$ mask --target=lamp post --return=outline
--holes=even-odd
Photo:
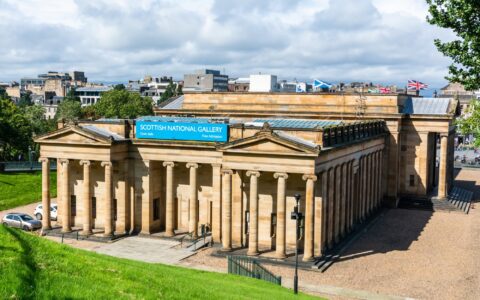
[[[295,204],[294,210],[291,214],[291,218],[292,220],[296,220],[296,237],[295,258],[295,265],[294,284],[294,293],[298,295],[298,243],[300,235],[300,228],[301,220],[303,219],[303,215],[300,211],[300,200],[301,196],[298,193],[294,195],[296,202],[296,206]]]

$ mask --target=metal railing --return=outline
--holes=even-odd
[[[5,172],[26,171],[37,171],[42,169],[42,164],[39,162],[17,161],[10,161],[6,162],[0,162],[0,172]],[[52,170],[56,170],[57,168],[56,161],[52,160],[50,163],[50,169]]]
[[[266,281],[279,285],[281,285],[281,276],[276,276],[272,273],[259,264],[258,261],[252,258],[243,256],[227,256],[228,264],[228,274],[234,274],[254,278],[260,279]]]

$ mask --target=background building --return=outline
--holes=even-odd
[[[83,106],[89,106],[94,104],[97,103],[100,98],[102,93],[105,92],[112,90],[112,86],[92,86],[90,87],[82,87],[75,90],[75,95],[79,97],[81,102],[82,107]]]
[[[204,69],[200,70],[196,70],[194,74],[184,74],[184,91],[211,91],[224,92],[228,91],[228,75],[223,75],[217,70]]]
[[[278,91],[277,80],[277,76],[275,75],[263,74],[257,74],[253,75],[250,75],[250,85],[249,92],[273,92]]]

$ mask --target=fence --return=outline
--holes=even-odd
[[[263,280],[279,285],[281,285],[281,276],[276,276],[259,264],[256,260],[249,257],[241,256],[227,256],[228,262],[228,273],[249,277],[255,278]]]
[[[27,171],[37,171],[42,169],[42,164],[39,162],[17,161],[19,162],[13,161],[15,162],[0,162],[0,172],[6,172]],[[50,169],[52,170],[56,170],[57,168],[56,162],[57,161],[53,160],[50,163]]]

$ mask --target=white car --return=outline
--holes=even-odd
[[[50,219],[53,220],[57,220],[57,204],[55,203],[51,203],[50,208]],[[43,208],[42,204],[39,204],[35,209],[34,214],[37,220],[42,220],[43,216]]]

